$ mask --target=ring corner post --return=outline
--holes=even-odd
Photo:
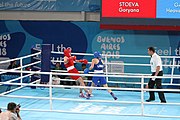
[[[41,60],[41,72],[50,72],[51,70],[51,44],[44,44],[42,45]],[[41,82],[39,83],[43,84],[47,84],[49,81],[49,75],[45,74],[41,74]]]
[[[142,75],[141,82],[141,116],[144,116],[144,77]]]

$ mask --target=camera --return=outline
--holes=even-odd
[[[21,106],[19,103],[16,108],[16,110],[20,110],[19,109]]]

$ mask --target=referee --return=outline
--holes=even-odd
[[[161,57],[155,53],[155,49],[153,47],[149,47],[148,49],[148,53],[151,57],[150,64],[151,64],[151,68],[152,76],[154,76],[152,79],[151,77],[148,84],[148,88],[151,89],[153,89],[156,83],[157,90],[158,89],[162,89],[162,78],[156,78],[156,76],[163,76],[163,72],[162,65]],[[162,91],[158,91],[159,98],[161,101],[161,103],[166,103],[166,98],[165,100],[164,92]],[[146,100],[146,102],[150,102],[155,100],[155,98],[154,91],[149,91],[149,94],[150,96],[148,100]]]

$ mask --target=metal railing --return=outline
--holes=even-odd
[[[123,88],[105,87],[92,87],[78,86],[74,86],[56,85],[52,85],[52,76],[55,75],[68,75],[79,76],[79,74],[60,73],[47,72],[33,71],[29,71],[11,70],[0,70],[0,71],[4,72],[21,73],[40,74],[49,75],[49,79],[50,81],[48,85],[38,84],[19,83],[14,83],[0,82],[0,84],[11,85],[31,86],[44,87],[48,87],[49,89],[49,97],[42,97],[26,96],[8,95],[0,94],[0,96],[17,98],[21,98],[38,99],[49,100],[50,108],[49,110],[45,110],[39,109],[39,111],[54,111],[52,107],[53,105],[53,100],[58,100],[65,101],[63,100],[82,102],[87,102],[112,103],[131,104],[141,104],[141,116],[146,116],[146,114],[144,112],[144,105],[147,104],[160,104],[165,105],[164,103],[149,103],[144,101],[144,91],[161,91],[176,92],[180,92],[180,90],[178,89],[144,89],[144,79],[147,78],[152,78],[152,76],[136,76],[118,75],[99,75],[85,74],[81,74],[81,76],[102,76],[109,77],[128,78],[137,78],[141,79],[141,88]],[[141,102],[137,102],[117,101],[99,100],[84,100],[65,98],[58,98],[52,97],[52,88],[80,88],[99,89],[105,89],[120,90],[133,91],[133,90],[137,91],[141,91]],[[156,117],[165,117],[180,118],[180,116],[167,116],[169,115],[164,116],[156,115]],[[176,105],[180,105],[180,103],[166,103],[166,105]],[[169,77],[159,76],[156,78],[171,78]],[[180,79],[180,76],[176,76],[175,78],[173,75],[173,78],[178,79]],[[58,112],[62,112],[66,113],[66,111],[62,111],[62,110],[60,111],[55,111]],[[81,113],[84,114],[89,114],[87,113]],[[73,112],[68,112],[71,113],[75,113]],[[38,110],[37,108],[36,110]],[[98,114],[97,112],[96,114]],[[116,115],[118,115],[117,113]],[[129,115],[131,115],[130,113]],[[154,116],[153,114],[152,116]]]
[[[23,66],[23,59],[37,55],[38,55],[42,52],[39,52],[34,54],[22,57],[4,61],[1,61],[0,64],[16,60],[20,60],[20,67],[21,68],[8,70],[0,69],[0,74],[9,72],[12,73],[18,73],[22,75],[17,79],[21,79],[21,83],[12,83],[15,79],[10,81],[4,82],[0,82],[0,84],[5,85],[18,85],[22,86],[18,88],[10,91],[5,92],[0,94],[0,96],[4,97],[15,98],[21,98],[38,99],[49,100],[49,108],[48,110],[40,109],[30,109],[22,108],[22,110],[38,111],[49,112],[49,111],[54,112],[70,113],[81,114],[104,114],[102,113],[97,113],[81,112],[76,112],[61,110],[53,110],[53,100],[57,100],[64,101],[64,100],[80,102],[95,102],[104,103],[125,104],[140,104],[141,106],[141,114],[127,114],[130,115],[142,116],[161,117],[180,118],[180,116],[160,115],[153,115],[145,114],[144,111],[144,105],[147,104],[151,104],[172,105],[176,105],[180,106],[180,103],[165,103],[167,104],[161,103],[149,103],[144,101],[144,91],[159,91],[176,92],[180,92],[180,90],[178,89],[145,89],[144,87],[144,83],[145,85],[144,79],[148,78],[152,78],[152,76],[145,74],[138,74],[134,75],[130,74],[126,74],[120,75],[122,74],[117,74],[115,75],[107,72],[107,67],[106,70],[105,75],[89,74],[74,74],[66,73],[50,72],[30,71],[25,71],[22,69],[26,66],[28,66],[40,63],[39,61],[37,62],[26,65]],[[117,90],[136,91],[140,91],[141,95],[141,101],[139,102],[118,101],[102,100],[84,100],[80,99],[64,98],[57,98],[52,96],[52,89],[54,88],[72,88],[76,89],[80,88],[97,89],[108,89]],[[102,76],[107,78],[111,77],[118,78],[133,78],[140,79],[141,82],[137,82],[133,84],[140,84],[142,88],[125,88],[105,87],[95,87],[75,86],[56,85],[52,85],[52,76],[54,75],[79,76],[79,75],[84,76]],[[27,86],[46,87],[50,88],[49,89],[49,97],[42,97],[28,96],[10,95],[6,95],[9,93],[13,91],[15,91]],[[23,83],[22,80],[25,76],[23,76],[23,74],[31,75],[36,74],[45,75],[49,75],[49,84],[33,84],[39,82],[40,80],[35,81],[32,83]],[[165,78],[176,79],[180,79],[180,75],[174,75],[174,68],[175,64],[173,62],[173,65],[169,65],[167,66],[172,66],[172,73],[171,75],[163,76],[157,76],[157,78]],[[149,58],[149,56],[131,55],[113,55],[113,56],[138,58]],[[174,56],[160,56],[163,58],[171,58],[175,61],[176,58],[180,58],[180,57]],[[94,54],[78,53],[73,53],[71,54],[78,55],[88,55],[92,56]],[[107,57],[112,55],[104,55],[105,57],[105,64],[112,64],[107,62]],[[114,115],[127,115],[125,114],[107,113],[105,114]],[[141,64],[143,65],[137,64],[128,64],[130,65],[145,66],[148,64]],[[52,53],[58,54],[62,54],[64,53],[58,52],[53,52]],[[173,85],[173,82],[170,82],[171,85]],[[175,85],[179,86],[179,83]],[[110,82],[114,82],[112,81],[107,81]],[[176,66],[180,66],[180,65],[176,65]]]

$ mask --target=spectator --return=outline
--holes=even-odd
[[[86,68],[86,64],[82,64],[82,70],[83,72]],[[87,78],[89,77],[83,76],[81,77],[85,80],[89,79]]]
[[[12,69],[20,67],[20,65],[17,65],[16,61],[14,60],[15,61],[11,61],[10,64],[7,69]],[[16,78],[20,76],[20,73],[19,73],[8,72],[4,74],[9,75],[11,76],[11,79]],[[11,85],[7,85],[8,87],[7,86],[7,90],[8,92],[11,88]],[[19,79],[19,81],[20,81],[20,80]]]
[[[20,106],[21,105],[16,105],[15,103],[11,102],[9,103],[8,103],[7,107],[7,111],[5,112],[0,113],[0,120],[21,120],[20,113],[19,115],[20,109],[19,110]]]
[[[55,65],[54,70],[63,70],[61,67],[61,65],[58,61]],[[55,77],[59,78],[64,79],[64,76],[56,75],[52,76]]]
[[[11,61],[10,64],[7,69],[13,69],[19,67],[19,65],[17,65],[16,61]]]
[[[55,65],[54,71],[55,70],[62,70],[61,65],[58,61]]]
[[[83,72],[86,68],[86,64],[82,64],[82,70]]]

